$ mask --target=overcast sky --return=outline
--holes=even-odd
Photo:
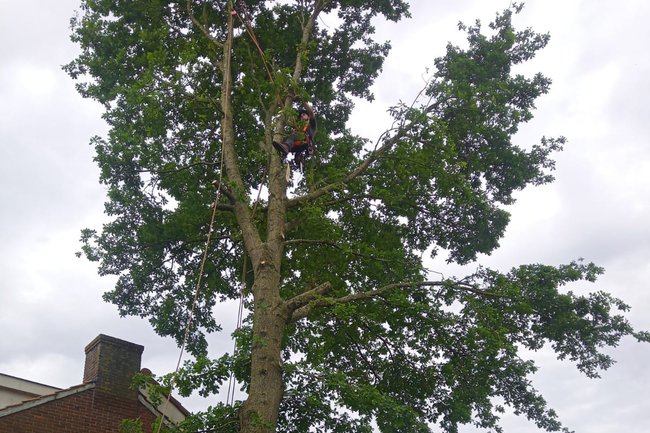
[[[68,21],[80,3],[76,0],[0,0],[0,276],[0,372],[58,387],[74,386],[82,381],[85,345],[101,333],[144,345],[143,365],[160,374],[174,369],[179,352],[173,342],[155,335],[145,320],[118,317],[115,307],[101,301],[101,294],[111,288],[112,279],[97,277],[94,265],[76,257],[80,228],[101,226],[105,190],[97,182],[98,175],[89,138],[106,132],[98,105],[77,95],[73,81],[59,68],[74,58],[77,49],[69,40]],[[522,72],[541,71],[554,80],[551,92],[539,101],[536,116],[516,138],[522,147],[538,142],[541,136],[567,136],[569,143],[557,159],[556,183],[518,193],[518,202],[511,208],[512,222],[498,252],[479,262],[503,270],[522,263],[562,264],[581,257],[607,268],[597,284],[572,287],[575,291],[607,290],[633,306],[628,318],[638,329],[650,329],[648,278],[650,271],[650,108],[650,59],[648,55],[650,3],[644,0],[607,1],[530,0],[514,24],[552,33],[550,45]],[[598,380],[586,380],[570,363],[562,363],[546,352],[535,354],[541,368],[533,381],[566,425],[580,433],[646,433],[650,428],[650,346],[628,340],[611,352],[619,362]],[[412,1],[413,19],[377,28],[379,36],[391,39],[394,46],[375,89],[376,102],[359,105],[352,128],[375,140],[387,107],[401,100],[409,101],[423,85],[423,72],[443,50],[447,41],[463,41],[455,25],[460,20],[470,24],[478,17],[485,23],[511,2],[498,0],[448,1]],[[508,416],[504,423],[507,432],[537,432],[534,426],[522,419]],[[199,410],[212,403],[195,398],[183,401],[190,410]],[[234,317],[224,309],[225,330],[232,330]],[[436,262],[430,266],[447,274],[453,271]]]

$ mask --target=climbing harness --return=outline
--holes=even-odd
[[[304,146],[308,146],[311,142],[311,138],[308,133],[309,127],[309,122],[304,122],[303,128],[295,128],[294,136],[299,137],[300,135],[301,139],[294,140],[293,144],[295,148],[296,147],[305,148],[298,152],[308,149]]]

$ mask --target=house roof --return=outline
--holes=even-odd
[[[41,395],[45,393],[54,392],[62,388],[51,386],[36,382],[2,373],[0,373],[0,389],[8,389],[20,391],[26,394]]]
[[[73,396],[90,390],[94,392],[142,405],[155,416],[163,415],[173,423],[178,423],[190,414],[177,400],[171,397],[158,404],[154,403],[146,388],[132,389],[132,378],[137,371],[151,376],[150,370],[141,368],[141,357],[144,347],[130,342],[106,335],[100,334],[84,348],[86,354],[82,384],[62,389],[0,373],[0,418],[15,413],[20,412],[61,399]]]
[[[46,388],[55,389],[56,391],[45,394],[10,405],[0,409],[0,417],[6,416],[14,413],[22,411],[63,398],[87,391],[96,387],[94,382],[74,386],[64,389],[59,389],[45,385],[37,384]],[[169,404],[164,401],[157,405],[152,402],[146,389],[140,389],[138,399],[144,406],[156,416],[160,416],[164,413],[166,418],[174,423],[178,423],[191,414],[179,401],[170,396]],[[31,382],[21,379],[6,375],[0,373],[0,375],[9,377],[18,381],[25,382]]]
[[[79,385],[36,397],[17,403],[8,406],[0,409],[0,417],[8,415],[28,409],[43,404],[79,393],[95,387],[95,383],[89,383],[85,384]]]

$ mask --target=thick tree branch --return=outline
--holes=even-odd
[[[261,259],[260,245],[261,241],[259,234],[251,218],[251,211],[246,200],[239,199],[238,195],[246,195],[246,187],[240,172],[235,147],[235,139],[233,109],[231,100],[232,88],[232,74],[231,65],[233,38],[233,15],[228,11],[228,20],[227,37],[223,47],[223,80],[221,100],[223,117],[221,128],[222,132],[223,164],[227,175],[235,190],[229,199],[234,200],[233,206],[238,224],[242,232],[245,248],[254,263],[259,263]]]
[[[296,309],[304,306],[315,299],[319,298],[325,294],[331,289],[331,285],[328,281],[319,285],[308,291],[295,296],[287,301],[286,302],[289,311],[295,311]]]
[[[220,203],[218,204],[217,205],[217,209],[222,211],[233,212],[234,212],[234,206],[229,205],[221,203]]]
[[[474,286],[460,282],[446,280],[441,281],[405,282],[390,284],[377,289],[363,292],[355,293],[338,298],[332,298],[316,297],[316,294],[312,295],[313,299],[309,300],[306,304],[295,309],[290,318],[291,321],[296,321],[306,317],[315,307],[331,307],[337,305],[372,299],[379,297],[392,290],[399,288],[428,286],[432,287],[435,286],[467,291],[480,296],[495,297],[500,297],[500,295],[481,290]]]

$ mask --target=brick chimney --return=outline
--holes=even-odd
[[[131,382],[134,374],[140,371],[141,357],[144,347],[136,344],[101,334],[85,347],[86,354],[83,383],[95,382],[97,390],[109,394],[125,398],[137,399],[137,390],[130,389]]]

